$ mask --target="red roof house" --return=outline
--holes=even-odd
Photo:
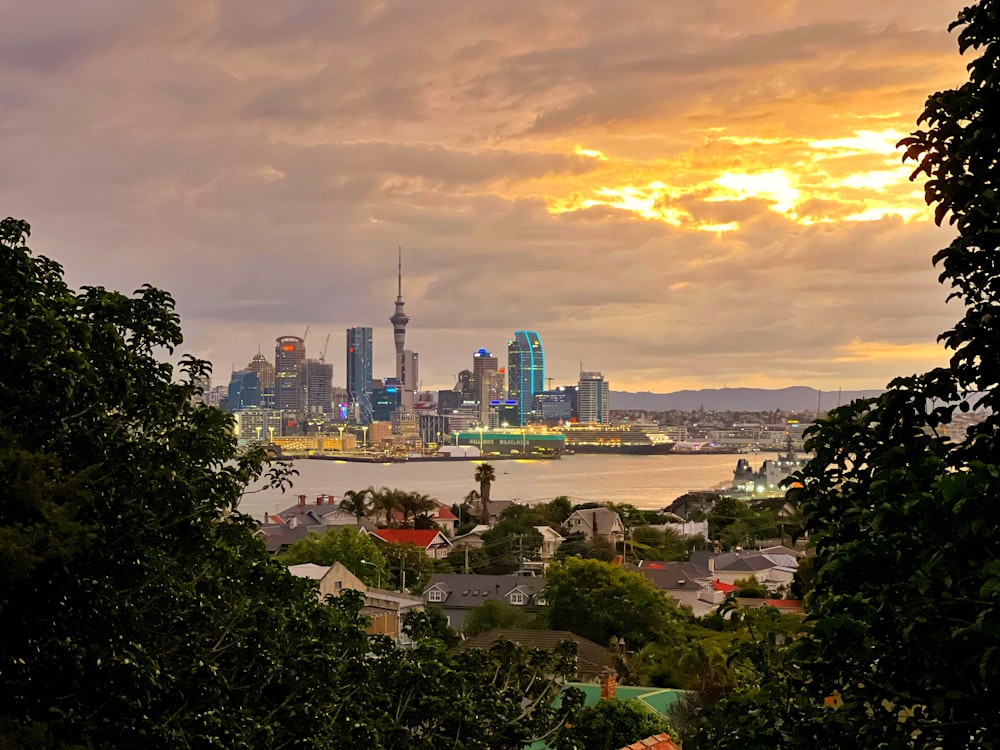
[[[452,546],[451,542],[439,531],[435,530],[403,529],[375,529],[367,533],[378,541],[394,544],[411,544],[423,550],[428,557],[436,559],[446,557]]]

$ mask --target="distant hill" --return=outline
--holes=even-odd
[[[610,392],[610,408],[614,410],[678,411],[694,411],[700,408],[713,411],[815,411],[818,407],[824,411],[856,399],[878,396],[882,390],[832,391],[818,391],[812,387],[796,386],[775,390],[751,388],[735,388],[687,390],[661,394],[648,392],[635,393],[614,391]]]

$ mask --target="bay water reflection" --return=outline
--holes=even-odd
[[[491,492],[493,499],[516,499],[526,502],[544,502],[560,495],[567,495],[575,505],[596,500],[630,503],[641,509],[659,509],[686,492],[710,489],[729,482],[738,458],[748,458],[757,468],[763,460],[777,457],[772,452],[739,456],[734,454],[669,454],[661,456],[642,456],[575,454],[556,460],[491,460],[497,476]],[[379,464],[309,459],[298,459],[293,464],[298,473],[292,489],[284,493],[269,489],[246,494],[239,509],[257,519],[294,504],[298,494],[305,494],[310,504],[319,493],[341,497],[344,491],[362,489],[369,486],[394,488],[426,494],[448,504],[457,503],[478,486],[473,477],[479,461],[412,461],[393,464]]]

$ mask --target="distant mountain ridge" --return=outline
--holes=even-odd
[[[819,409],[825,411],[859,398],[868,398],[880,395],[883,390],[819,391],[814,388],[803,386],[794,386],[781,389],[735,388],[688,390],[666,393],[611,391],[610,396],[610,408],[614,410],[678,411],[694,411],[702,408],[707,411],[815,411]]]

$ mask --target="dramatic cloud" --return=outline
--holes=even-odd
[[[481,0],[297,0],[281,3],[102,0],[69,4],[57,14],[43,4],[17,0],[0,6],[0,26],[12,31],[0,44],[1,210],[34,223],[33,248],[64,262],[71,282],[131,290],[148,281],[175,293],[192,353],[212,359],[221,374],[272,348],[275,336],[310,331],[307,349],[317,355],[331,336],[327,357],[341,383],[345,327],[375,326],[377,374],[390,374],[397,243],[403,243],[408,346],[420,352],[424,387],[449,387],[481,345],[501,356],[515,328],[539,330],[555,383],[572,383],[580,366],[604,372],[616,389],[665,391],[686,387],[813,385],[827,389],[879,387],[894,376],[933,367],[946,359],[934,340],[959,314],[946,306],[929,259],[951,236],[936,227],[894,144],[912,128],[928,93],[961,83],[964,63],[945,29],[963,3],[950,0],[843,0],[837,4],[771,0],[554,0]]]

